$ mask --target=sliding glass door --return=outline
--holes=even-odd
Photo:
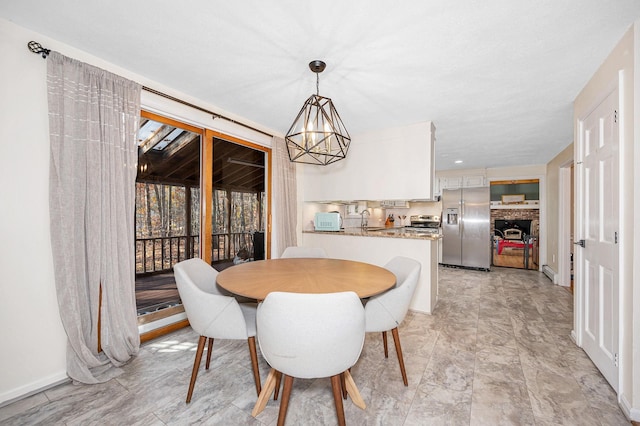
[[[203,130],[159,116],[143,112],[138,137],[139,162],[136,184],[136,302],[139,318],[142,323],[182,311],[179,297],[173,276],[173,265],[183,260],[200,256],[200,150]]]
[[[220,270],[237,263],[264,258],[266,248],[264,235],[267,219],[268,202],[266,196],[266,168],[268,152],[230,140],[214,136],[213,142],[212,205],[212,264]]]
[[[207,129],[199,128],[151,113],[142,111],[138,140],[139,163],[136,184],[136,300],[141,338],[145,340],[187,324],[173,275],[173,266],[180,261],[198,256],[219,270],[240,262],[264,258],[269,249],[268,220],[270,210],[269,197],[269,169],[271,149],[260,146]]]

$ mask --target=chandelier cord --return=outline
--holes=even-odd
[[[316,80],[317,78],[316,85],[316,95],[319,96],[319,73],[316,73]]]

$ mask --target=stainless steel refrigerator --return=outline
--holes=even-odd
[[[491,253],[490,226],[490,194],[488,186],[477,188],[442,189],[442,231],[443,235],[442,244],[442,264],[489,270]]]

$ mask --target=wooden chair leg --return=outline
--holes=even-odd
[[[281,383],[282,373],[278,371],[276,371],[275,376],[275,382],[274,397],[274,401],[277,400],[279,394],[280,388]]]
[[[348,369],[343,374],[345,378],[346,389],[354,404],[355,405],[363,410],[366,409],[366,404],[363,399]]]
[[[338,420],[338,424],[341,426],[345,426],[345,418],[341,392],[341,386],[340,382],[342,374],[338,374],[331,377],[331,381],[334,399],[336,411],[336,413]],[[286,381],[285,383],[285,390],[286,388]]]
[[[384,331],[382,333],[383,340],[384,352],[385,358],[388,358],[388,352],[387,337],[387,333],[388,332]]]
[[[342,392],[343,399],[347,399],[348,392],[347,392],[345,376],[345,374],[344,372],[340,374],[340,381]]]
[[[403,356],[397,327],[392,330],[392,333],[395,345],[397,355],[403,379],[404,385],[408,387],[408,383]]]
[[[259,397],[261,390],[261,382],[258,364],[256,346],[255,337],[248,337],[248,342],[254,378],[257,394]]]
[[[283,394],[281,399],[279,413],[277,422],[277,426],[284,426],[288,407],[288,404],[292,388],[293,380],[293,376],[284,375],[284,383]]]
[[[251,414],[254,418],[263,411],[267,404],[269,398],[274,390],[275,385],[276,369],[271,368],[268,375],[264,385],[253,409]]]
[[[199,367],[204,349],[204,346],[207,339],[205,336],[200,336],[199,338],[197,350],[192,371],[192,373],[186,400],[186,403],[190,403],[195,384],[198,372]]]
[[[208,370],[210,366],[210,362],[212,354],[214,338],[209,338],[208,341],[207,354],[206,365],[206,369]]]

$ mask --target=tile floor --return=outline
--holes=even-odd
[[[392,346],[388,360],[384,358],[380,334],[367,335],[361,358],[351,372],[367,405],[367,410],[361,410],[348,401],[344,402],[347,424],[355,425],[629,425],[617,404],[615,394],[581,349],[574,345],[569,336],[572,326],[572,296],[563,288],[555,286],[539,272],[499,268],[486,272],[441,268],[439,303],[433,315],[409,313],[400,330],[410,386],[404,388]],[[271,401],[257,419],[250,416],[256,397],[246,343],[238,341],[215,341],[211,370],[201,369],[192,402],[188,405],[184,402],[197,339],[191,329],[185,329],[143,345],[137,358],[124,367],[121,375],[107,383],[92,386],[63,384],[0,409],[0,424],[21,425],[43,424],[82,425],[96,424],[131,425],[276,425],[278,402]],[[337,423],[329,379],[295,380],[287,418],[287,425],[332,425]],[[263,382],[268,372],[267,364],[261,359]]]

